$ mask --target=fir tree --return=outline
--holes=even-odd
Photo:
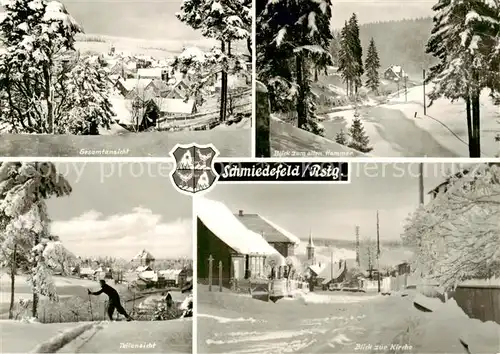
[[[353,80],[354,88],[354,93],[356,94],[358,90],[362,85],[361,78],[364,73],[362,58],[362,48],[360,40],[359,27],[357,17],[355,13],[353,13],[349,21],[348,26],[348,42],[351,49],[352,54],[354,61],[355,71],[354,82]]]
[[[346,21],[340,35],[339,67],[338,69],[347,85],[347,91],[348,95],[357,93],[358,89],[362,86],[361,78],[364,72],[362,60],[362,50],[359,33],[359,28],[356,15],[354,13],[348,22]]]
[[[336,142],[342,145],[347,145],[348,141],[347,142],[347,137],[343,129],[341,129],[340,132],[337,133],[335,139]]]
[[[329,52],[329,47],[332,36],[330,29],[331,9],[331,1],[327,0],[319,2],[312,0],[303,1],[295,0],[280,0],[257,4],[257,49],[258,79],[268,86],[273,110],[277,109],[290,110],[293,106],[297,113],[299,128],[311,131],[316,134],[323,132],[316,120],[314,102],[315,98],[310,89],[310,70],[321,70],[331,63],[331,56]]]
[[[494,91],[498,91],[500,84],[499,61],[495,53],[495,49],[500,31],[500,15],[499,6],[494,1],[474,0],[465,2],[457,1],[441,0],[432,8],[435,12],[433,29],[427,45],[427,52],[435,56],[440,61],[431,68],[427,81],[435,83],[433,91],[429,94],[432,103],[436,99],[443,96],[451,100],[464,99],[466,107],[466,119],[468,131],[469,149],[470,157],[481,157],[480,128],[480,93],[485,88],[489,88]]]
[[[380,81],[378,69],[380,68],[380,62],[376,47],[375,42],[373,38],[371,38],[369,46],[365,63],[365,68],[367,77],[366,86],[370,88],[374,92],[378,92],[379,84],[380,86]]]
[[[366,153],[372,152],[373,148],[369,146],[369,138],[366,133],[363,126],[358,114],[355,114],[351,127],[349,128],[349,132],[350,140],[348,146],[349,147],[361,152]]]

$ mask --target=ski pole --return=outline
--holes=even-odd
[[[89,302],[89,306],[91,317],[91,321],[93,321],[93,313],[92,309],[91,298],[90,294],[88,294]]]

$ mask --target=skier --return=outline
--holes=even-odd
[[[171,308],[173,304],[173,300],[171,295],[169,291],[167,291],[167,294],[165,298],[165,301],[167,305],[168,310],[169,309]]]
[[[129,315],[127,313],[121,304],[120,298],[118,292],[112,287],[106,284],[105,280],[102,279],[99,281],[102,289],[96,292],[92,292],[89,288],[88,290],[88,294],[95,295],[99,295],[103,293],[109,296],[108,307],[107,311],[110,321],[113,321],[113,316],[115,309],[121,314],[125,316],[128,322],[134,319]]]

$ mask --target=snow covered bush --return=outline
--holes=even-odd
[[[448,189],[426,205],[419,208],[408,219],[402,236],[404,243],[417,249],[416,256],[413,262],[413,268],[426,279],[437,283],[446,290],[454,287],[463,280],[474,278],[489,278],[500,275],[500,247],[498,247],[500,238],[500,174],[500,168],[498,164],[482,164],[472,168],[461,174],[450,178]]]
[[[0,56],[0,123],[5,123],[13,133],[51,133],[98,134],[97,126],[109,127],[111,114],[110,105],[105,92],[107,81],[103,72],[89,65],[77,55],[74,49],[75,35],[83,31],[60,2],[41,0],[4,0],[2,4],[6,14],[0,22],[0,35],[5,45],[5,50]]]

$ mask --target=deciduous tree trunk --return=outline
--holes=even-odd
[[[301,128],[306,125],[307,121],[307,112],[305,92],[304,85],[305,78],[303,58],[301,54],[296,54],[296,73],[298,89],[299,89],[297,101],[297,115],[298,127]]]
[[[17,257],[17,244],[14,244],[14,248],[12,258],[11,270],[10,274],[11,286],[11,295],[10,300],[9,315],[9,319],[13,319],[14,317],[13,313],[14,309],[14,304],[15,284],[16,267]]]

